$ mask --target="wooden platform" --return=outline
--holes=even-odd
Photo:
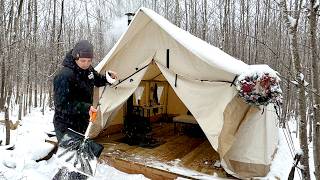
[[[100,138],[96,140],[98,143],[103,144],[105,148],[100,158],[104,162],[122,171],[129,173],[136,173],[143,174],[147,177],[153,179],[174,179],[178,177],[184,177],[194,179],[201,179],[207,176],[218,176],[224,178],[228,177],[227,173],[220,167],[214,166],[219,159],[219,155],[213,149],[205,136],[195,136],[189,133],[187,128],[183,133],[174,133],[173,123],[153,123],[153,137],[164,143],[157,147],[153,148],[145,148],[137,146],[131,146],[122,142],[123,135],[120,133],[114,134],[107,137]]]

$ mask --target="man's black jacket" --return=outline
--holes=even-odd
[[[85,131],[89,121],[89,110],[92,105],[93,99],[93,90],[94,86],[100,87],[109,84],[106,79],[106,77],[96,72],[92,66],[89,67],[89,69],[85,70],[82,69],[76,64],[71,52],[67,53],[62,65],[63,67],[58,74],[54,77],[54,97],[55,111],[53,123],[59,124],[60,131],[65,131],[68,127],[81,133]]]

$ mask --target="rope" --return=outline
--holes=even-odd
[[[295,158],[295,154],[296,150],[295,149],[293,140],[290,132],[290,128],[287,121],[286,123],[285,121],[285,128],[282,128],[287,144],[289,148],[289,150],[293,159]],[[281,121],[280,113],[280,106],[278,102],[276,102],[278,103],[274,105],[274,108],[280,124]],[[301,179],[302,179],[301,170],[302,169],[296,166],[298,165],[294,164],[293,165],[293,166],[298,168],[301,171],[298,171],[299,177]],[[278,110],[279,107],[279,112]]]
[[[287,128],[287,133],[290,135],[289,138],[292,148],[293,146],[294,147],[294,143],[291,135],[289,130],[289,126],[287,124],[288,130]],[[293,149],[294,149],[294,148],[293,148]]]
[[[285,124],[286,126],[286,134],[284,129],[283,129],[286,139],[287,143],[291,153],[293,160],[294,158],[294,152],[296,152],[296,149],[295,151],[293,140],[289,130],[291,128],[288,125],[287,121]],[[299,177],[301,180],[302,178],[301,171],[298,171]],[[294,163],[294,166],[301,170],[301,168],[297,167]]]
[[[290,153],[293,159],[294,155],[294,152],[292,151],[295,151],[293,146],[292,146],[290,141],[288,140],[288,136],[291,136],[289,135],[288,135],[286,131],[287,129],[286,128],[282,128],[283,132],[285,136],[285,138],[287,142],[288,148],[289,146]]]
[[[289,129],[290,129],[287,122],[285,122],[285,128],[282,128],[283,131],[288,145],[289,149],[291,153],[292,157],[294,157],[294,151],[295,153],[294,145]],[[276,110],[272,112],[275,112],[279,121],[280,123],[281,121],[280,112],[279,114],[277,106],[280,110],[280,106],[278,102],[277,101],[275,105],[274,103],[274,109]]]
[[[154,62],[154,58],[156,54],[156,52],[155,52],[151,61],[146,65],[140,69],[136,68],[136,72],[133,73],[122,80],[119,80],[119,82],[113,86],[110,87],[113,88],[115,87],[115,88],[120,84],[131,77],[147,67]]]
[[[140,69],[139,69],[135,72],[131,74],[122,80],[119,80],[119,82],[113,86],[110,87],[112,88],[117,87],[117,86],[128,79],[142,70],[149,66],[152,62],[151,60],[151,62]]]
[[[101,105],[100,102],[101,99],[103,95],[106,88],[106,87],[105,85],[100,96],[98,100],[97,107],[97,108]]]

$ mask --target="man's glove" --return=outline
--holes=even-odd
[[[117,77],[117,74],[115,72],[108,70],[110,71],[106,71],[106,79],[108,82],[108,83],[112,84],[116,81]]]

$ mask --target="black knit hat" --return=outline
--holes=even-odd
[[[75,59],[82,58],[93,58],[93,46],[89,41],[85,40],[81,40],[77,43],[76,43],[72,51],[72,55]]]

